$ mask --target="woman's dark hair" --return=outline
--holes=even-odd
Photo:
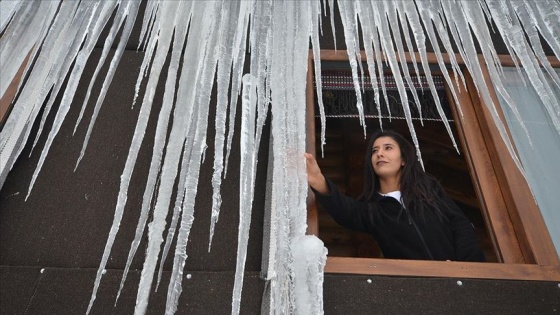
[[[400,180],[400,188],[403,204],[406,209],[414,209],[422,214],[427,207],[432,208],[440,219],[444,219],[445,202],[442,195],[443,189],[437,180],[432,176],[424,172],[420,163],[415,149],[412,144],[397,132],[389,130],[382,131],[378,130],[372,134],[365,152],[364,165],[364,187],[359,199],[363,201],[370,201],[374,199],[374,195],[380,190],[380,185],[379,178],[374,171],[371,161],[374,141],[381,137],[389,137],[396,141],[399,147],[404,165],[401,171]]]

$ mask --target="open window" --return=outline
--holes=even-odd
[[[426,171],[438,178],[448,193],[463,210],[476,227],[488,263],[413,261],[381,259],[381,252],[370,235],[350,231],[339,226],[315,204],[311,196],[308,205],[308,233],[317,235],[329,250],[326,271],[347,273],[488,278],[527,279],[560,279],[560,265],[559,260],[539,210],[524,179],[511,158],[488,111],[478,96],[471,77],[464,71],[468,89],[461,88],[458,97],[464,115],[460,116],[443,79],[435,80],[438,88],[438,96],[445,110],[461,153],[457,154],[443,124],[431,108],[433,103],[429,89],[422,93],[423,127],[417,113],[413,114],[415,127],[420,144]],[[325,148],[325,158],[317,159],[324,172],[349,196],[358,196],[362,186],[363,154],[366,142],[354,108],[355,94],[345,52],[322,51],[323,99],[327,116],[327,144]],[[308,151],[321,155],[319,121],[315,112],[316,97],[314,93],[313,76],[310,70],[307,98]],[[364,103],[368,133],[379,128],[378,115],[388,116],[383,104],[381,114],[374,108],[368,108],[372,95],[365,88]],[[392,120],[383,119],[383,128],[396,130],[405,136],[410,134],[404,119],[400,118],[398,111],[392,112]],[[391,108],[399,109],[399,97],[391,97],[391,85],[386,83],[390,102],[397,102]],[[421,90],[425,88],[421,82],[416,88]],[[387,72],[386,77],[390,83],[391,75]],[[494,92],[495,105],[498,100]],[[510,62],[504,57],[504,64]],[[431,61],[436,61],[432,54]]]

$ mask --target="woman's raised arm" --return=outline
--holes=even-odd
[[[320,169],[315,158],[312,154],[308,153],[303,153],[306,159],[307,173],[308,184],[318,193],[327,195],[330,194],[330,190],[325,178]]]

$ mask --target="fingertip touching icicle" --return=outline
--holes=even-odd
[[[132,104],[111,104],[115,106],[132,106],[141,99],[140,107],[131,109],[138,117],[121,177],[111,226],[97,272],[87,313],[91,311],[120,226],[127,206],[128,193],[156,98],[157,83],[165,81],[162,105],[158,114],[150,164],[134,238],[131,244],[117,297],[123,289],[127,275],[142,238],[147,234],[148,242],[136,300],[136,314],[146,314],[151,291],[160,284],[165,258],[173,251],[173,262],[167,294],[166,314],[178,311],[190,232],[197,215],[210,217],[208,248],[210,252],[214,234],[220,231],[218,223],[220,211],[239,211],[236,268],[232,298],[232,315],[241,313],[241,300],[259,153],[265,146],[261,144],[265,124],[270,122],[271,200],[271,238],[267,280],[270,285],[270,308],[262,313],[322,313],[322,285],[326,251],[321,241],[311,236],[305,236],[307,183],[303,153],[306,149],[306,88],[308,72],[314,71],[318,110],[321,123],[321,151],[325,145],[326,121],[322,98],[321,61],[322,26],[329,20],[336,50],[336,31],[344,34],[346,49],[357,99],[356,107],[365,135],[366,123],[363,106],[364,68],[369,74],[378,113],[384,100],[391,117],[384,73],[387,67],[393,74],[408,126],[421,163],[421,148],[413,125],[409,99],[421,111],[419,97],[415,91],[407,92],[424,75],[437,110],[454,146],[458,148],[439,99],[431,72],[434,66],[441,72],[462,119],[459,93],[468,86],[461,71],[468,71],[478,93],[491,115],[514,161],[521,166],[489,89],[490,83],[506,102],[522,128],[526,130],[519,103],[509,96],[502,81],[503,71],[492,38],[498,31],[517,69],[527,74],[526,84],[534,87],[556,132],[560,133],[560,101],[551,88],[560,86],[560,79],[541,46],[541,39],[547,42],[557,60],[560,56],[560,2],[553,0],[534,1],[464,0],[367,1],[333,0],[293,1],[289,0],[187,1],[147,0],[143,7],[137,0],[90,1],[0,1],[0,61],[2,68],[0,79],[0,97],[23,65],[26,80],[22,81],[0,134],[0,187],[28,141],[35,121],[40,130],[32,146],[50,128],[28,188],[29,196],[69,111],[76,106],[80,114],[74,124],[75,135],[82,120],[90,120],[76,166],[84,156],[107,92],[137,21],[141,24],[138,49],[142,49],[143,60],[138,72]],[[215,132],[211,208],[205,209],[195,205],[209,124],[213,118]],[[221,193],[234,143],[234,135],[240,139],[239,192],[239,205],[223,209]],[[108,30],[94,72],[87,75],[84,69],[104,29]],[[73,100],[82,77],[87,88],[83,99]],[[84,117],[91,97],[95,104],[90,117]],[[342,26],[335,28],[335,13],[341,17]],[[101,91],[95,92],[93,85],[102,81]],[[434,60],[428,60],[428,47],[432,48]],[[49,126],[48,115],[54,115],[54,122]],[[241,118],[236,117],[239,101]],[[211,97],[215,84],[216,100]],[[157,269],[157,284],[152,286]]]

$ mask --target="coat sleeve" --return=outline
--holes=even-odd
[[[358,201],[345,195],[340,192],[334,183],[328,179],[326,180],[330,190],[330,194],[321,194],[312,189],[315,194],[316,199],[338,224],[353,230],[366,232],[370,231],[373,223],[370,217],[370,211],[367,203]]]
[[[478,238],[475,232],[474,226],[457,205],[441,188],[441,193],[444,200],[449,205],[447,214],[454,239],[454,244],[457,260],[462,261],[469,261],[482,262],[486,260],[480,246]]]

